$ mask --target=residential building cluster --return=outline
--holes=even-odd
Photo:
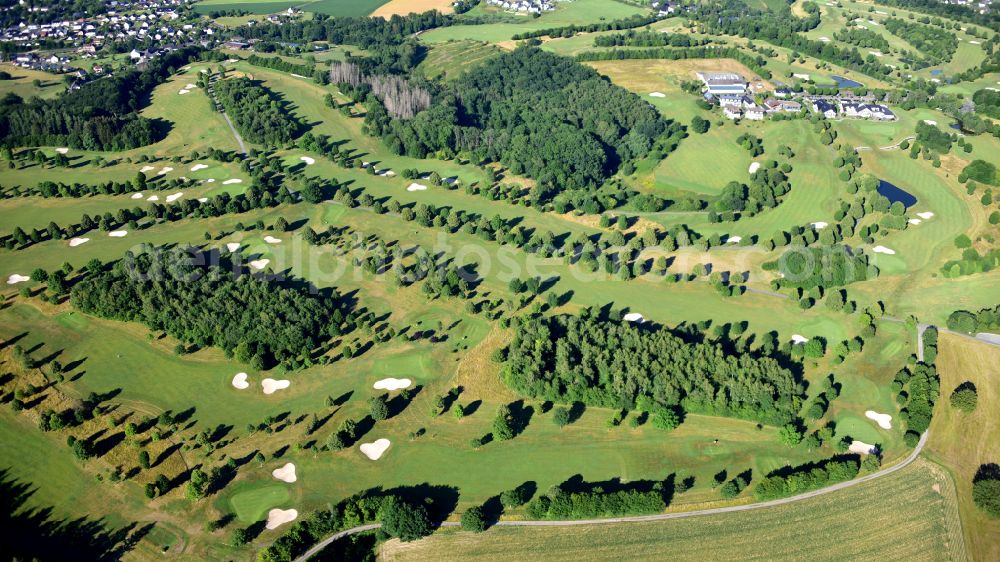
[[[189,44],[196,41],[210,39],[215,32],[208,23],[195,20],[188,21],[181,17],[180,10],[191,0],[142,0],[131,2],[113,1],[108,3],[108,12],[92,17],[40,24],[28,24],[24,22],[0,31],[0,41],[9,42],[24,48],[40,47],[53,41],[76,47],[81,56],[94,56],[105,44],[129,41],[136,41],[153,50],[176,44]]]
[[[541,14],[539,13],[551,11],[555,9],[555,0],[487,0],[487,4],[493,5],[501,8],[507,10],[519,12]]]
[[[778,88],[769,93],[762,83],[751,84],[742,76],[736,73],[718,72],[700,72],[696,74],[703,84],[704,99],[718,103],[727,119],[763,120],[766,116],[781,113],[798,113],[805,107],[828,118],[845,117],[884,121],[896,119],[895,114],[887,107],[876,102],[872,96],[859,96],[850,91],[831,96],[796,95],[786,88]],[[801,101],[790,99],[797,96]]]

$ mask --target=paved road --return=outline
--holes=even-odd
[[[924,447],[930,432],[924,432],[917,445],[908,457],[898,464],[865,476],[794,496],[764,502],[683,512],[636,516],[593,519],[569,520],[517,521],[499,521],[493,526],[526,527],[557,527],[658,521],[715,515],[764,509],[793,503],[838,491],[893,474],[909,465],[916,460]],[[376,523],[345,530],[330,536],[314,546],[301,556],[295,559],[295,562],[303,562],[320,551],[339,538],[380,528],[381,524]],[[441,527],[455,527],[460,526],[458,522],[443,522]]]
[[[222,114],[238,144],[242,153],[245,157],[249,154],[243,140],[235,128],[227,113],[223,109]]]

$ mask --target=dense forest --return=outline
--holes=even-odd
[[[854,27],[850,27],[840,30],[834,34],[834,39],[860,47],[868,49],[877,49],[884,52],[889,50],[890,46],[887,40],[880,34],[871,30]]]
[[[1000,119],[1000,93],[994,89],[983,88],[975,92],[972,99],[975,104],[976,112],[983,114],[996,119]]]
[[[681,408],[685,411],[736,417],[778,425],[794,420],[803,399],[803,388],[791,372],[772,357],[728,353],[717,343],[685,339],[666,329],[647,329],[628,323],[604,321],[594,317],[565,315],[535,319],[518,324],[513,342],[508,347],[503,373],[504,381],[515,390],[530,397],[565,402],[579,401],[594,406],[636,409],[650,412],[654,416]]]
[[[188,63],[190,58],[200,53],[200,48],[185,48],[165,54],[149,62],[144,70],[131,70],[87,83],[78,90],[69,91],[55,99],[45,100],[34,98],[25,103],[9,103],[8,99],[0,107],[0,141],[5,146],[64,146],[87,150],[124,150],[151,144],[164,136],[163,126],[138,114],[153,88],[164,81],[177,68]]]
[[[240,77],[218,81],[215,86],[217,98],[240,132],[248,141],[272,146],[285,143],[293,139],[299,132],[301,125],[297,120],[270,91],[246,78]]]
[[[392,119],[381,103],[369,99],[366,125],[371,133],[382,137],[389,148],[398,153],[420,158],[436,153],[448,156],[463,153],[478,161],[501,161],[515,174],[532,177],[553,194],[564,189],[572,190],[596,186],[617,170],[622,163],[647,156],[661,135],[680,127],[663,119],[655,109],[635,95],[610,83],[593,70],[571,60],[530,47],[523,47],[494,58],[448,84],[432,106],[409,120]]]
[[[803,248],[799,247],[790,248],[777,260],[764,263],[762,269],[780,272],[782,278],[775,282],[780,286],[796,287],[807,289],[818,287],[838,287],[876,277],[878,273],[877,269],[869,264],[867,257],[860,253],[853,253],[845,246],[834,245],[828,246]]]
[[[337,297],[311,293],[306,289],[271,282],[249,275],[234,274],[233,270],[217,265],[198,265],[209,262],[208,257],[191,248],[172,250],[144,247],[140,253],[130,252],[110,269],[89,275],[72,289],[71,298],[73,305],[83,312],[117,320],[141,322],[153,330],[162,330],[181,340],[199,345],[220,347],[240,360],[261,368],[292,358],[309,355],[321,342],[338,333],[345,317],[337,302]]]

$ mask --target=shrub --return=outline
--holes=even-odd
[[[950,402],[952,407],[967,413],[974,411],[977,405],[978,397],[975,386],[970,382],[965,382],[954,390],[950,397]]]

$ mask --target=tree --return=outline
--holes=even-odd
[[[483,510],[481,506],[473,506],[466,510],[461,517],[461,527],[465,530],[477,533],[484,531],[487,524]]]
[[[430,534],[434,530],[425,506],[411,504],[394,496],[388,500],[383,508],[382,523],[382,529],[391,536],[399,538],[403,543],[419,539]]]
[[[143,450],[144,451],[140,451],[138,460],[140,465],[144,470],[150,468],[150,456],[147,451]]]
[[[651,417],[651,423],[653,427],[663,430],[669,431],[674,429],[680,425],[680,418],[677,413],[677,412],[672,409],[664,408],[654,412]]]
[[[246,528],[236,528],[233,532],[231,541],[232,545],[237,547],[242,546],[248,544],[250,539],[249,534]]]
[[[498,440],[502,441],[511,439],[515,436],[512,416],[509,407],[505,405],[499,408],[493,423],[493,436]]]
[[[560,407],[555,409],[553,413],[553,423],[561,428],[568,424],[570,420],[570,411],[564,407]]]
[[[381,421],[387,419],[389,412],[388,404],[386,395],[382,395],[376,396],[369,399],[370,411],[372,418],[377,421]]]
[[[144,492],[147,498],[152,499],[157,495],[157,486],[153,483],[147,483],[144,487]]]
[[[966,413],[970,413],[976,409],[978,399],[977,390],[974,384],[970,382],[965,382],[957,387],[950,396],[950,400],[951,406]]]
[[[527,503],[530,499],[531,489],[526,485],[522,485],[510,490],[503,491],[500,495],[500,501],[504,508],[510,509],[518,507]]]
[[[780,428],[778,434],[778,438],[780,442],[789,446],[793,446],[797,445],[801,442],[803,435],[802,431],[794,424],[787,424]]]
[[[695,116],[692,120],[692,128],[696,133],[700,134],[704,134],[709,130],[710,126],[710,122],[704,119],[699,116]]]

